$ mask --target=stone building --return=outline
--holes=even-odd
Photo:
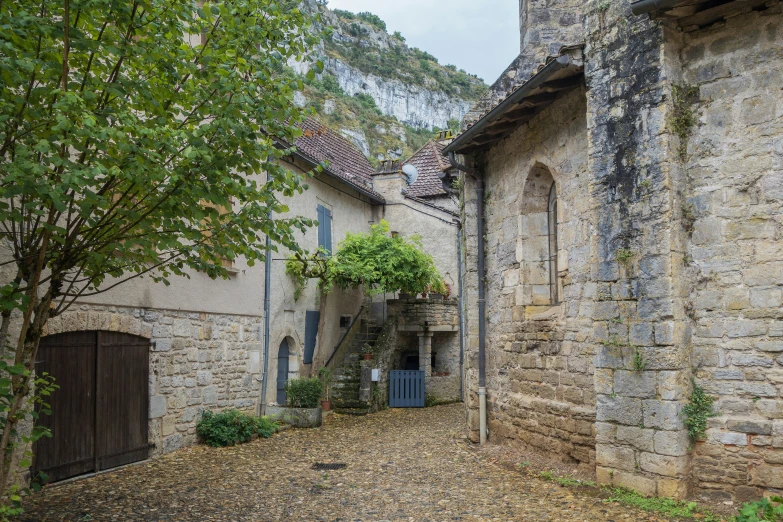
[[[600,482],[630,487],[645,494],[738,502],[783,491],[783,86],[783,5],[776,1],[685,2],[677,0],[622,2],[558,0],[548,3],[520,2],[521,52],[466,119],[466,128],[443,152],[463,170],[462,210],[465,251],[466,366],[468,422],[473,439],[520,445],[595,471]],[[691,397],[694,382],[716,401],[706,432],[692,445],[682,412]],[[482,399],[486,400],[486,432],[482,431]]]
[[[70,310],[48,321],[39,359],[61,386],[51,399],[57,420],[53,438],[39,441],[33,470],[44,470],[55,480],[120,465],[177,449],[196,442],[196,424],[203,411],[235,408],[259,414],[266,404],[286,401],[284,386],[289,379],[315,375],[332,355],[354,321],[374,320],[369,313],[360,314],[366,302],[362,290],[334,290],[323,297],[312,282],[298,299],[294,299],[294,282],[284,273],[289,251],[273,251],[268,264],[248,265],[240,258],[233,263],[229,280],[211,280],[205,273],[191,272],[188,278],[172,278],[168,287],[140,278],[73,304]],[[454,278],[453,293],[458,294],[456,214],[437,205],[437,198],[449,197],[442,189],[435,195],[422,188],[411,198],[402,193],[411,188],[401,173],[382,181],[362,152],[344,138],[313,119],[303,123],[303,135],[295,141],[296,152],[284,160],[289,170],[302,175],[321,163],[324,171],[305,181],[309,189],[287,200],[290,213],[317,220],[319,225],[298,237],[299,245],[310,252],[321,246],[333,251],[348,232],[368,232],[370,225],[386,219],[399,234],[420,234],[445,278]],[[96,433],[106,404],[115,404],[109,423],[114,442],[106,443],[106,433]],[[266,266],[269,266],[269,338],[264,339]],[[452,333],[453,342],[459,344],[458,334]]]

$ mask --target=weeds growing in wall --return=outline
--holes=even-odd
[[[673,109],[668,121],[668,125],[671,131],[678,136],[680,142],[678,150],[681,159],[685,159],[687,153],[688,141],[692,133],[693,128],[697,121],[694,106],[698,99],[699,91],[698,87],[685,84],[679,85],[672,85]]]
[[[692,393],[688,403],[683,409],[683,415],[686,417],[684,422],[689,434],[692,444],[699,440],[703,439],[706,433],[708,419],[716,416],[713,407],[714,398],[707,395],[704,390],[693,379],[692,384]]]

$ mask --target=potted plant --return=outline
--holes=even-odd
[[[372,360],[373,356],[373,348],[369,343],[365,343],[362,347],[362,354],[363,360]]]
[[[323,398],[321,401],[321,407],[323,411],[331,411],[332,403],[330,399],[330,391],[332,379],[332,371],[324,366],[319,372],[319,376],[321,380],[323,387]]]
[[[287,399],[287,406],[267,405],[267,414],[277,419],[297,427],[304,428],[319,427],[322,421],[322,410],[319,405],[323,387],[321,379],[315,378],[308,379],[292,379],[288,381],[285,387]]]

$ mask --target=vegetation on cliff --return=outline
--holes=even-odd
[[[390,82],[395,81],[444,94],[449,98],[471,102],[476,101],[487,88],[482,80],[452,65],[441,65],[430,53],[405,45],[405,38],[398,32],[388,35],[385,22],[376,15],[366,12],[356,14],[341,10],[324,10],[323,22],[330,27],[323,42],[322,55],[327,64],[323,74],[315,77],[299,76],[303,84],[301,102],[313,110],[317,118],[332,129],[345,135],[362,148],[372,162],[387,158],[407,157],[424,145],[440,128],[416,128],[382,112],[371,95],[360,93],[352,96],[341,89],[339,80],[328,64],[327,58],[339,61],[365,74],[370,74]],[[446,126],[456,132],[461,123],[453,118]],[[289,74],[296,75],[291,69]]]

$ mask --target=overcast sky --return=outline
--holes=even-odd
[[[388,32],[400,31],[410,45],[426,51],[438,58],[441,64],[452,64],[482,78],[490,85],[498,77],[519,53],[519,0],[329,0],[328,6],[332,9],[342,9],[354,12],[369,11],[379,16],[386,22]]]

